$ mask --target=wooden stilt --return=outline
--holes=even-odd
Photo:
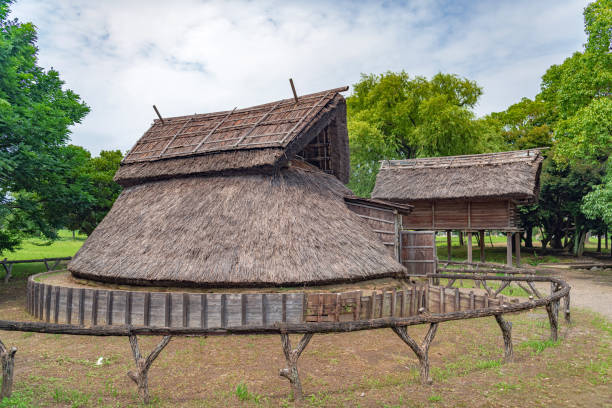
[[[447,230],[447,259],[450,261],[452,258],[452,234],[451,230]]]
[[[512,255],[512,234],[511,232],[507,232],[507,266],[513,266]]]
[[[513,356],[512,333],[511,335],[512,327],[512,323],[503,319],[502,315],[495,315],[495,318],[502,332],[504,343],[504,359],[507,363],[513,360]]]
[[[281,333],[281,339],[283,350],[287,363],[288,367],[281,369],[279,375],[287,378],[290,382],[293,394],[294,401],[303,401],[303,395],[301,383],[297,366],[297,362],[301,354],[313,336],[313,333],[308,333],[303,336],[296,349],[292,349],[290,341],[289,334],[285,333]]]
[[[472,263],[472,232],[470,231],[468,231],[467,254],[467,259],[468,263]]]
[[[516,232],[515,235],[515,249],[516,267],[520,267],[521,265],[521,252],[520,254],[521,248],[521,236],[520,232]]]
[[[419,360],[420,366],[420,375],[422,384],[432,384],[433,382],[429,374],[430,365],[429,367],[428,352],[429,348],[435,336],[438,327],[438,323],[431,323],[428,331],[420,347],[416,341],[409,336],[407,332],[407,328],[403,326],[390,327],[414,352]]]
[[[480,262],[485,262],[485,232],[484,230],[480,230],[479,232],[480,240]]]
[[[128,377],[134,381],[138,387],[138,393],[144,404],[150,404],[150,396],[148,386],[148,372],[152,364],[166,346],[170,341],[172,336],[164,336],[162,340],[149,355],[146,359],[143,358],[139,349],[138,341],[136,335],[130,335],[129,340],[135,362],[136,362],[137,372],[130,371],[127,373]]]
[[[17,350],[14,346],[10,349],[7,349],[5,345],[0,340],[0,361],[2,369],[2,386],[0,389],[0,401],[11,396],[12,392],[13,379],[14,367],[14,360]]]
[[[570,306],[570,294],[568,293],[564,298],[564,312],[565,320],[567,323],[571,323]]]

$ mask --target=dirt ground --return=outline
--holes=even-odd
[[[572,306],[590,309],[603,315],[612,322],[612,268],[594,270],[555,268],[547,267],[543,269],[565,280],[571,285],[571,300]],[[577,262],[592,262],[597,263],[603,261],[592,258],[584,257]],[[608,262],[612,263],[612,259]]]

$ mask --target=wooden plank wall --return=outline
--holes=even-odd
[[[517,229],[519,225],[515,204],[508,200],[473,201],[461,200],[442,200],[434,202],[430,201],[407,202],[415,207],[411,214],[402,216],[402,224],[404,229],[466,230],[477,230],[481,229],[492,230]]]
[[[398,238],[396,232],[396,215],[394,211],[390,209],[379,208],[365,204],[359,203],[346,202],[347,207],[365,220],[372,230],[377,234],[379,238],[394,256],[396,255]]]
[[[409,275],[424,275],[436,272],[436,260],[435,235],[433,231],[401,231],[401,262],[407,269]]]
[[[374,291],[364,295],[362,291],[334,293],[312,293],[226,294],[218,293],[210,294],[147,292],[139,292],[69,288],[47,285],[30,280],[28,284],[27,309],[36,318],[49,322],[87,325],[120,325],[129,324],[137,326],[216,328],[246,326],[272,326],[277,323],[336,322],[394,317],[406,317],[418,315],[421,308],[432,313],[444,313],[485,308],[519,301],[499,295],[495,298],[489,298],[487,294],[477,294],[454,288],[446,288],[424,284],[412,284],[400,289],[396,288]]]

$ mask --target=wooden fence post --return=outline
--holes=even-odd
[[[279,375],[287,378],[290,382],[293,394],[294,401],[303,401],[303,392],[297,366],[297,362],[301,354],[313,336],[313,333],[306,333],[300,341],[296,349],[292,349],[290,341],[289,334],[285,333],[281,333],[281,340],[284,353],[288,367],[284,368],[279,371]]]
[[[416,341],[409,336],[407,332],[407,328],[404,326],[395,326],[390,328],[413,350],[419,360],[420,368],[420,375],[422,384],[431,385],[433,382],[429,374],[429,367],[428,350],[435,336],[438,327],[438,323],[431,323],[428,331],[421,345],[419,346]]]
[[[503,319],[502,315],[495,315],[495,318],[502,332],[504,343],[504,359],[507,363],[513,360],[513,353],[512,336],[511,332],[512,328],[512,323]]]
[[[137,372],[130,371],[127,373],[128,377],[134,381],[138,387],[138,393],[144,404],[150,404],[150,397],[148,385],[148,372],[153,362],[170,341],[172,336],[164,336],[162,340],[149,355],[146,359],[143,358],[139,349],[138,341],[136,335],[130,335],[129,339],[134,359],[136,363]]]
[[[11,396],[12,392],[13,379],[14,369],[14,360],[17,350],[14,346],[9,350],[0,340],[0,360],[2,368],[2,386],[0,390],[0,401]]]

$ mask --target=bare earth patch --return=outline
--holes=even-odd
[[[562,324],[559,343],[548,342],[549,327],[544,310],[506,317],[514,323],[515,362],[502,364],[503,346],[502,337],[494,318],[442,323],[430,350],[433,386],[419,385],[417,361],[411,350],[389,329],[341,334],[315,335],[300,359],[300,369],[307,406],[416,407],[480,407],[557,406],[612,407],[612,325],[601,317],[585,310],[573,309],[573,325]],[[201,338],[174,338],[156,361],[150,372],[150,387],[155,407],[273,406],[292,406],[288,382],[277,374],[284,363],[279,336],[233,336]],[[6,345],[17,347],[15,393],[10,406],[62,406],[119,407],[139,405],[135,386],[125,374],[133,365],[128,339],[0,332],[0,336]],[[24,310],[25,280],[0,285],[0,319],[31,320]],[[147,354],[161,338],[144,336],[140,341],[143,352]],[[425,333],[426,327],[415,327],[408,331],[420,339]],[[578,295],[572,293],[574,305],[579,304]]]

